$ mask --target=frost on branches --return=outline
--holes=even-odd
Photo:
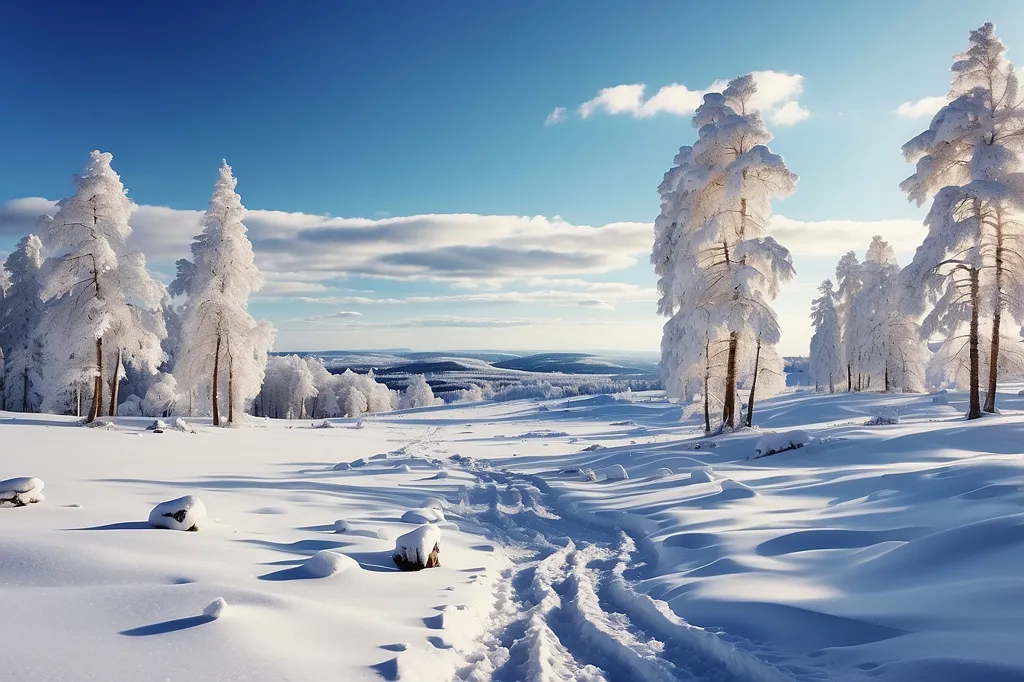
[[[842,376],[844,361],[840,327],[836,304],[836,295],[831,280],[825,279],[819,287],[820,297],[812,301],[811,319],[814,330],[810,343],[810,375],[817,391],[827,384],[829,393],[835,393],[835,381]]]
[[[771,302],[777,296],[780,284],[794,276],[790,253],[767,233],[772,200],[794,193],[797,177],[767,145],[772,139],[759,112],[748,106],[757,89],[750,74],[731,81],[722,93],[707,93],[693,120],[699,136],[694,146],[681,148],[659,189],[663,206],[656,223],[652,262],[659,279],[659,312],[669,318],[664,327],[662,343],[662,374],[670,396],[687,399],[703,394],[706,429],[711,430],[711,409],[721,409],[722,423],[734,428],[740,420],[738,388],[748,389],[746,424],[752,425],[755,399],[771,396],[785,386],[781,360],[775,349],[781,333]]]
[[[0,409],[15,409],[25,412],[35,411],[41,408],[42,341],[38,329],[42,316],[43,306],[40,296],[39,274],[43,263],[42,242],[34,234],[22,238],[0,269],[6,277],[5,295],[0,296],[0,352],[5,356],[5,368],[0,373]]]
[[[903,146],[904,158],[916,165],[915,172],[900,185],[910,199],[920,205],[933,201],[925,221],[929,232],[903,275],[914,311],[926,315],[923,332],[945,337],[939,353],[954,373],[948,378],[962,381],[964,364],[969,388],[969,419],[995,410],[996,388],[1001,369],[1017,363],[1002,362],[1004,320],[1019,324],[1024,317],[1024,257],[1020,251],[1024,229],[1019,213],[1024,209],[1024,183],[1022,159],[1024,152],[1024,110],[1018,77],[991,22],[971,32],[969,49],[955,57],[949,103],[934,116],[928,128]],[[980,395],[983,355],[987,370],[987,395],[983,408]],[[1019,344],[1019,339],[1007,339],[1012,347]]]
[[[214,425],[221,425],[221,408],[226,405],[228,424],[250,403],[260,390],[274,333],[270,323],[255,321],[247,311],[248,297],[262,286],[262,277],[255,264],[253,251],[243,220],[245,213],[230,167],[224,161],[207,211],[202,221],[202,230],[191,246],[193,260],[178,263],[178,276],[171,288],[172,293],[188,293],[188,299],[182,315],[181,340],[174,371],[178,389],[200,404],[209,404]],[[226,383],[226,397],[222,388]]]
[[[141,371],[154,373],[164,356],[160,344],[166,333],[159,307],[165,289],[148,274],[143,254],[126,250],[126,241],[132,230],[128,221],[134,209],[117,174],[111,169],[112,154],[95,151],[83,173],[75,178],[76,194],[59,202],[55,216],[40,220],[42,240],[52,257],[43,265],[41,299],[49,302],[40,327],[45,346],[44,407],[62,412],[72,404],[72,396],[92,393],[88,422],[103,414],[105,389],[109,388],[109,415],[116,415],[118,391],[127,364]]]

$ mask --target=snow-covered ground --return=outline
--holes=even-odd
[[[474,404],[416,410],[312,429],[312,422],[268,422],[249,428],[146,431],[151,420],[120,418],[116,428],[78,429],[70,418],[0,413],[0,479],[35,477],[46,483],[44,501],[0,510],[0,671],[33,680],[532,680],[903,680],[999,682],[1024,679],[1024,399],[1007,386],[1000,415],[967,424],[961,395],[948,394],[948,405],[925,396],[787,394],[757,407],[760,429],[704,440],[693,422],[679,423],[679,409],[651,396]],[[440,568],[401,573],[392,560],[397,539],[426,521],[440,528]],[[195,533],[151,528],[146,521],[156,505],[187,495],[198,496],[207,512]],[[762,436],[801,429],[811,441],[801,448],[751,460]],[[898,412],[900,423],[865,427],[869,417]],[[629,478],[605,480],[619,465]]]

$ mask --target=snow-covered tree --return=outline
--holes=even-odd
[[[40,294],[39,272],[43,262],[41,241],[34,235],[29,235],[21,239],[2,267],[8,276],[6,295],[0,298],[0,346],[7,354],[7,380],[1,389],[0,402],[10,409],[16,409],[25,412],[38,409],[40,405],[41,362],[42,344],[38,332],[43,310],[43,305]]]
[[[161,372],[156,381],[151,384],[141,402],[140,408],[142,416],[159,417],[165,417],[170,415],[178,399],[176,381],[173,375]]]
[[[272,356],[268,358],[264,375],[262,388],[256,399],[259,409],[264,416],[287,419],[301,419],[306,417],[306,404],[309,399],[317,395],[317,390],[314,384],[314,376],[306,362],[295,354],[287,356]]]
[[[111,393],[109,414],[116,414],[118,387],[126,365],[154,373],[162,358],[160,343],[165,334],[159,308],[164,288],[148,274],[143,255],[125,249],[130,230],[129,219],[134,209],[117,174],[111,169],[112,154],[94,151],[83,173],[75,178],[76,194],[59,202],[54,217],[41,219],[42,241],[53,255],[43,268],[41,298],[52,302],[44,315],[41,327],[45,343],[47,392],[46,400],[50,406],[65,405],[76,387],[91,386],[92,403],[88,416],[89,422],[101,415],[106,379],[105,366],[109,370]]]
[[[895,389],[905,391],[919,391],[923,386],[927,350],[916,316],[908,313],[903,303],[904,294],[900,280],[900,271],[893,248],[879,236],[875,236],[868,249],[862,267],[862,287],[855,301],[861,330],[855,337],[859,344],[860,360],[869,388],[872,380],[887,393]]]
[[[839,319],[836,306],[837,298],[831,280],[825,279],[819,287],[820,297],[813,300],[811,315],[814,331],[810,343],[810,374],[817,390],[827,384],[830,393],[834,393],[836,379],[841,377],[844,367],[844,357]]]
[[[842,334],[843,357],[847,379],[847,391],[851,393],[854,389],[861,390],[861,376],[860,361],[863,327],[861,315],[855,304],[863,286],[863,269],[854,251],[851,250],[841,257],[836,268],[836,275],[838,286],[836,306]],[[856,386],[853,378],[855,370],[858,376]]]
[[[937,303],[925,324],[926,331],[947,334],[947,341],[954,344],[966,332],[970,388],[969,418],[980,417],[981,348],[982,327],[989,326],[988,377],[984,411],[994,412],[999,373],[1003,318],[1007,315],[1020,321],[1024,312],[1024,257],[1021,250],[1024,228],[1018,214],[1024,207],[1024,101],[1013,65],[1005,58],[1006,46],[996,37],[994,25],[988,23],[970,33],[970,47],[955,57],[949,101],[933,118],[928,128],[903,146],[904,157],[917,168],[900,186],[917,205],[933,200],[926,222],[930,231],[904,276],[912,290],[917,310],[923,311],[930,300]]]
[[[407,386],[400,396],[399,409],[405,409],[427,407],[443,404],[443,400],[437,398],[436,399],[430,386],[423,375],[416,375],[411,377]]]
[[[754,402],[780,383],[764,376],[782,377],[781,358],[765,349],[778,343],[781,333],[771,301],[777,296],[780,284],[794,275],[789,252],[767,234],[772,200],[792,194],[797,178],[767,146],[772,138],[760,114],[749,105],[757,90],[751,75],[732,80],[722,93],[708,93],[693,117],[699,139],[693,147],[682,147],[660,188],[663,209],[656,223],[652,261],[659,278],[659,312],[671,318],[663,337],[663,372],[670,391],[684,395],[706,375],[712,348],[725,344],[722,422],[733,428],[739,416],[737,389],[745,375],[749,386],[747,425],[752,423]]]
[[[209,397],[214,425],[221,425],[221,382],[227,382],[227,422],[234,423],[236,414],[259,393],[274,333],[271,324],[254,320],[247,310],[248,297],[262,286],[262,277],[255,264],[252,247],[244,223],[245,210],[235,189],[237,182],[228,165],[224,161],[207,211],[202,221],[202,230],[191,246],[193,259],[190,267],[179,263],[179,276],[172,285],[171,292],[188,293],[189,297],[183,311],[180,346],[174,372],[181,390],[196,394],[209,388]]]
[[[304,359],[311,374],[315,393],[309,401],[307,413],[311,418],[328,417],[338,417],[341,413],[341,407],[334,387],[337,382],[335,376],[328,371],[320,358],[313,356],[306,356]]]

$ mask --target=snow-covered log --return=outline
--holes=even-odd
[[[45,483],[40,479],[32,477],[19,477],[0,481],[0,507],[21,507],[44,500],[42,492]]]
[[[396,541],[395,553],[392,558],[402,571],[415,571],[427,568],[434,568],[440,566],[439,558],[441,535],[440,531],[436,525],[428,523],[400,536]]]
[[[206,517],[206,510],[204,505],[198,497],[191,495],[187,495],[179,498],[158,504],[149,515],[149,524],[156,527],[186,531],[198,531],[198,524]]]
[[[797,449],[809,445],[811,440],[807,433],[801,430],[795,430],[783,433],[773,433],[765,434],[756,444],[752,458],[754,459],[789,450]]]

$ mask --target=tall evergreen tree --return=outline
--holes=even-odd
[[[817,389],[824,385],[828,385],[829,393],[834,393],[836,379],[842,376],[844,362],[840,327],[836,304],[836,295],[831,280],[825,279],[819,287],[820,297],[812,301],[811,319],[814,330],[810,343],[810,373]]]
[[[43,261],[41,240],[34,235],[29,235],[20,240],[14,251],[9,255],[3,268],[9,273],[9,286],[6,296],[0,300],[0,346],[7,354],[7,369],[8,379],[4,384],[0,400],[7,408],[28,412],[39,408],[40,394],[42,341],[38,329],[43,313],[43,304],[41,298],[39,276]]]
[[[189,297],[182,314],[181,341],[174,371],[179,388],[195,393],[208,387],[213,423],[221,424],[221,385],[227,383],[227,423],[231,423],[260,390],[274,333],[269,323],[255,321],[247,310],[248,297],[262,286],[262,277],[255,263],[252,247],[244,223],[245,209],[235,189],[237,183],[229,166],[224,161],[207,211],[202,221],[202,230],[191,246],[193,261],[178,262],[179,275],[170,291],[188,293]]]

